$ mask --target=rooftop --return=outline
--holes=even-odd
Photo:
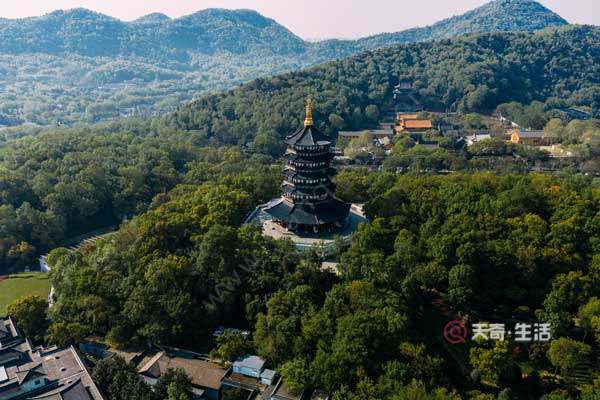
[[[160,351],[148,360],[139,368],[138,372],[149,377],[158,378],[167,370],[171,368],[180,368],[184,370],[192,380],[192,384],[196,386],[217,390],[221,389],[221,381],[227,375],[227,370],[214,363],[197,359],[178,357],[172,357],[164,351]]]
[[[397,113],[397,119],[399,120],[403,119],[406,120],[413,119],[413,120],[418,118],[418,114],[416,113],[406,113],[401,112]]]
[[[257,356],[246,356],[234,362],[234,366],[237,366],[249,368],[257,370],[262,371],[263,368],[265,363],[265,360]]]
[[[515,131],[511,133],[516,133],[522,138],[540,138],[544,137],[544,132],[540,130],[536,130],[532,131]]]
[[[291,135],[286,137],[286,142],[288,145],[307,146],[314,146],[318,145],[320,146],[330,144],[330,138],[326,135],[320,131],[313,125],[304,126],[299,130],[295,133]]]
[[[431,120],[427,120],[411,119],[410,120],[406,120],[402,121],[401,126],[402,127],[406,129],[430,129],[434,126],[433,125]]]
[[[13,320],[9,317],[0,317],[0,348],[2,343],[6,343],[14,340],[19,338],[19,334],[15,324]]]
[[[269,379],[273,379],[275,377],[276,373],[276,371],[268,369],[265,369],[261,374],[261,378]]]
[[[53,400],[66,399],[89,400],[103,400],[102,396],[92,379],[81,357],[74,347],[60,348],[32,348],[30,343],[26,340],[12,344],[10,348],[3,348],[19,358],[4,359],[2,369],[0,383],[0,398],[8,398],[16,395],[25,396],[31,391],[31,381],[35,380],[36,396],[27,398]],[[46,385],[48,390],[43,391]]]
[[[365,133],[367,133],[372,136],[391,136],[395,135],[393,129],[377,129],[373,130],[369,130],[351,131],[340,131],[338,134],[339,137],[359,137]]]
[[[303,393],[297,394],[293,394],[287,387],[284,382],[282,378],[280,378],[273,393],[272,394],[271,399],[282,400],[301,400],[303,396]]]
[[[357,205],[352,205],[350,209],[350,217],[349,224],[340,231],[330,233],[324,232],[317,234],[299,234],[284,228],[280,225],[272,221],[272,217],[259,207],[255,214],[246,222],[263,226],[263,234],[271,237],[275,239],[280,239],[288,237],[295,242],[302,243],[309,246],[318,244],[324,241],[333,241],[337,235],[344,237],[350,235],[355,232],[359,224],[366,221],[361,209]]]
[[[258,206],[246,219],[245,224],[256,225],[262,227],[263,234],[277,240],[287,238],[291,239],[298,250],[310,250],[316,247],[326,255],[335,251],[335,240],[338,236],[348,243],[360,224],[366,220],[361,207],[353,204],[350,209],[348,224],[340,230],[332,232],[320,232],[319,234],[299,233],[286,229],[279,224],[274,222],[271,216],[262,209],[267,205]]]

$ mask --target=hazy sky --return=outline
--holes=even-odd
[[[125,20],[131,20],[152,12],[162,12],[174,18],[207,8],[247,8],[256,10],[264,15],[274,19],[298,35],[304,38],[357,37],[383,32],[397,31],[412,27],[425,25],[450,16],[459,14],[483,4],[488,0],[240,0],[0,0],[0,17],[13,18],[41,15],[54,10],[78,7],[84,7]],[[542,4],[574,23],[600,25],[600,0],[540,0]]]

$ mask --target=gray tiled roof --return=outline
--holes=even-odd
[[[330,138],[326,135],[320,131],[313,125],[303,127],[295,133],[285,138],[288,145],[311,146],[320,145],[325,145],[330,144]]]

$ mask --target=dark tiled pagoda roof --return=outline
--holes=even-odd
[[[283,197],[274,200],[267,204],[264,210],[276,219],[282,220],[301,225],[320,225],[333,223],[347,217],[350,209],[350,204],[341,201],[337,199],[333,198],[326,202],[313,204],[301,203],[295,203]]]
[[[329,137],[320,131],[313,125],[304,126],[299,130],[295,133],[291,135],[286,137],[286,143],[291,146],[323,146],[331,144]]]

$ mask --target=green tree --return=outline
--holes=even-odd
[[[61,347],[75,343],[85,338],[90,332],[90,328],[83,324],[76,322],[69,322],[53,321],[49,327],[49,341],[54,344]]]
[[[179,368],[174,369],[170,368],[163,372],[153,388],[154,394],[157,399],[178,400],[191,400],[193,395],[192,392],[192,384],[191,380],[184,370]]]
[[[577,311],[594,292],[595,282],[590,276],[585,275],[580,271],[572,271],[566,274],[560,274],[556,276],[552,283],[552,289],[544,301],[545,313],[545,318],[551,323],[554,330],[557,331],[566,329],[572,322],[573,316]]]
[[[124,359],[119,356],[115,356],[99,361],[95,366],[92,373],[92,378],[100,390],[107,396],[108,400],[153,400],[154,396],[149,386],[145,384],[133,365],[127,363]]]
[[[563,138],[565,126],[562,120],[558,118],[553,118],[545,125],[544,130],[544,136],[550,138],[560,140]]]
[[[332,127],[339,130],[344,128],[345,124],[345,122],[343,118],[339,115],[335,113],[331,113],[333,114],[330,114],[328,120]]]
[[[476,279],[474,267],[467,265],[455,265],[450,270],[448,280],[448,300],[453,304],[460,307],[464,306],[471,299],[475,292],[476,288]]]
[[[554,367],[560,370],[561,374],[568,374],[587,362],[592,354],[592,350],[591,346],[575,340],[567,338],[558,338],[551,342],[547,355],[548,359]]]
[[[466,115],[465,114],[464,121],[465,128],[472,129],[480,129],[485,128],[485,124],[483,122],[483,118],[478,114],[471,113]]]
[[[309,366],[305,358],[298,357],[285,363],[281,366],[279,371],[288,389],[293,393],[297,395],[303,392],[309,385],[310,374],[308,370]]]
[[[37,296],[27,296],[16,300],[7,306],[7,314],[13,318],[24,336],[27,337],[35,343],[40,343],[47,331],[49,324],[46,314],[48,306],[47,300]]]
[[[507,340],[503,341],[495,341],[491,347],[475,347],[471,348],[469,358],[471,366],[475,369],[479,371],[483,379],[495,384],[498,383],[501,377],[512,363],[511,357],[510,344]]]
[[[372,122],[377,122],[379,118],[380,114],[378,107],[375,105],[371,104],[366,107],[365,112],[365,116]]]
[[[280,155],[284,148],[283,148],[281,139],[277,136],[272,134],[264,133],[258,133],[254,139],[251,147],[254,152],[270,155],[275,157]]]
[[[280,291],[274,294],[267,304],[267,314],[259,314],[254,335],[254,342],[259,354],[276,365],[306,353],[306,342],[301,333],[303,319],[312,315],[317,311],[314,302],[315,294],[312,288],[308,286],[298,286],[287,292]]]
[[[590,299],[587,303],[580,308],[578,315],[581,326],[586,330],[586,333],[593,335],[600,344],[600,298],[595,297]]]
[[[252,346],[244,337],[241,332],[230,330],[225,330],[217,339],[217,348],[211,352],[211,356],[213,357],[231,361],[252,351]]]

